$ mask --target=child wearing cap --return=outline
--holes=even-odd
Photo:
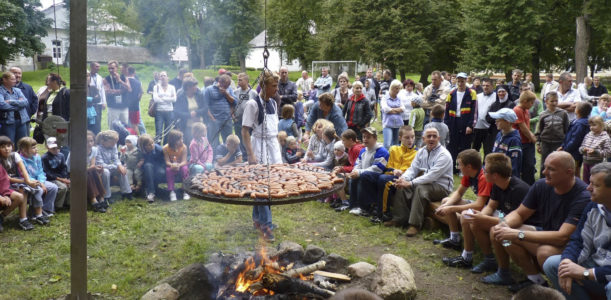
[[[58,190],[55,201],[55,209],[64,207],[64,205],[68,204],[70,186],[69,171],[66,162],[66,158],[63,153],[61,153],[55,137],[49,137],[46,142],[47,153],[42,156],[42,162],[44,171],[48,181],[52,181],[58,188]]]
[[[517,130],[513,129],[512,124],[517,121],[517,116],[513,110],[509,108],[503,108],[495,112],[489,112],[489,116],[495,120],[496,126],[499,131],[496,137],[492,151],[494,153],[503,153],[511,159],[512,171],[512,176],[520,177],[520,173],[522,164],[522,146],[520,136]]]
[[[127,178],[130,185],[132,189],[132,191],[137,192],[141,190],[142,186],[142,180],[143,176],[142,171],[142,166],[144,163],[144,158],[142,152],[138,149],[137,144],[138,137],[135,135],[128,135],[125,139],[125,146],[126,147],[122,148],[120,157],[121,161],[127,170]]]
[[[425,111],[421,106],[422,101],[421,97],[413,97],[411,103],[413,108],[410,114],[409,125],[413,129],[415,136],[414,146],[415,144],[417,148],[421,145],[422,139],[422,135],[424,128]],[[442,117],[436,119],[436,122],[443,122],[442,118],[444,117],[442,112]],[[442,140],[442,144],[445,148],[445,136]],[[447,137],[447,130],[446,135]],[[432,117],[435,118],[435,116]]]
[[[547,108],[540,116],[538,124],[538,128],[535,135],[537,139],[537,151],[541,154],[540,177],[543,178],[543,173],[544,163],[547,156],[561,146],[570,125],[568,114],[565,110],[558,108],[558,95],[556,91],[552,91],[546,94],[545,101]]]
[[[364,147],[360,152],[352,172],[347,175],[350,180],[350,199],[348,207],[343,206],[339,208],[340,211],[350,208],[350,213],[355,215],[370,216],[371,210],[375,197],[373,189],[366,187],[376,185],[378,177],[386,171],[386,167],[389,157],[388,150],[381,144],[377,142],[377,134],[375,128],[371,127],[367,127],[362,130]]]

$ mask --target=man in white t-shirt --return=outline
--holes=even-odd
[[[569,117],[569,121],[572,121],[576,119],[575,111],[577,103],[581,101],[581,98],[578,91],[572,87],[572,76],[569,72],[565,72],[560,75],[559,80],[559,86],[557,91],[558,95],[558,107],[567,111]]]
[[[312,78],[308,77],[308,72],[304,70],[303,72],[302,70],[302,76],[296,81],[297,89],[302,91],[303,95],[308,95],[311,85],[313,82]]]
[[[474,130],[474,136],[473,149],[478,150],[478,152],[483,143],[484,151],[484,155],[486,155],[492,151],[495,138],[496,137],[489,134],[489,129],[491,124],[486,121],[486,117],[492,104],[496,101],[496,97],[491,80],[485,77],[482,81],[483,92],[478,94],[477,95],[477,109],[476,122]]]

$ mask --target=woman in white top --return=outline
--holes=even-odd
[[[168,77],[166,72],[162,71],[159,75],[160,81],[153,89],[153,99],[155,107],[155,121],[156,139],[162,139],[161,144],[165,144],[165,137],[164,132],[169,132],[171,124],[173,120],[173,105],[177,98],[175,87],[168,83]]]
[[[352,95],[352,90],[348,87],[349,83],[348,75],[343,73],[338,76],[338,81],[339,87],[335,89],[333,93],[335,101],[335,104],[339,106],[341,109],[345,105]]]
[[[403,111],[402,116],[404,123],[404,125],[408,125],[411,112],[413,108],[411,104],[414,98],[421,98],[421,94],[415,91],[415,82],[411,79],[406,79],[403,83],[404,89],[400,90],[398,96],[401,101],[403,107]]]

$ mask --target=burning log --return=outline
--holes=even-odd
[[[299,275],[308,274],[321,269],[325,267],[326,263],[325,261],[320,261],[303,267],[289,270],[283,273],[283,275],[290,277],[299,277]]]
[[[315,271],[314,274],[317,275],[333,279],[347,282],[351,281],[351,278],[343,274],[337,273],[328,272],[324,271]]]
[[[305,294],[309,293],[327,298],[332,296],[336,293],[325,289],[320,288],[316,286],[310,282],[290,277],[280,274],[271,274],[269,273],[264,275],[262,281],[263,285],[266,289],[274,291],[276,293],[294,293]]]

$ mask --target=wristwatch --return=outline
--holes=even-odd
[[[589,269],[585,269],[583,273],[584,280],[589,280],[589,276],[590,274]]]
[[[518,239],[521,241],[523,241],[525,237],[525,233],[523,231],[519,231],[518,235]]]

